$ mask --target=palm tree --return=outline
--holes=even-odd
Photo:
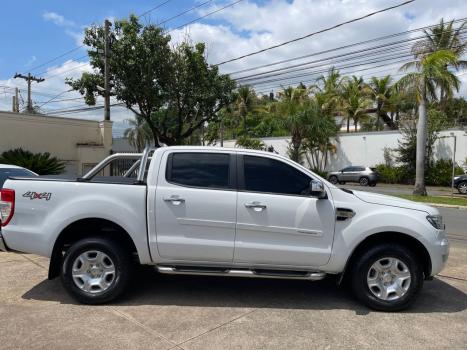
[[[124,131],[124,135],[128,140],[129,144],[135,148],[140,152],[145,148],[147,144],[151,143],[153,139],[151,130],[145,119],[139,115],[135,115],[135,119],[129,119],[128,121],[131,126]]]
[[[438,25],[428,30],[424,30],[425,38],[414,45],[412,51],[416,57],[420,58],[432,53],[442,50],[450,50],[457,56],[458,60],[455,65],[451,66],[456,70],[467,67],[467,61],[461,59],[467,52],[467,43],[462,37],[464,28],[467,26],[467,21],[463,21],[461,25],[454,29],[454,21],[444,22],[443,18]],[[445,91],[445,87],[439,85],[440,91],[440,102],[445,102],[448,98],[452,97],[449,93],[449,86],[447,91]]]
[[[256,94],[254,90],[248,85],[244,85],[239,87],[236,93],[235,108],[236,112],[243,122],[244,134],[247,135],[247,118],[248,114],[253,108],[255,104],[256,98]]]
[[[361,77],[352,76],[351,78],[346,80],[340,98],[340,107],[347,120],[347,132],[350,133],[350,120],[354,120],[354,126],[356,132],[357,130],[359,121],[364,118],[369,118],[367,111],[371,105],[371,101],[368,97],[369,93],[369,89]]]
[[[289,87],[283,89],[278,95],[279,101],[276,105],[275,111],[281,119],[284,127],[291,135],[291,140],[288,152],[291,159],[299,163],[301,162],[303,140],[306,134],[306,125],[307,127],[306,116],[302,112],[306,104],[309,100],[307,89]]]
[[[322,108],[328,113],[335,114],[339,103],[339,99],[345,80],[341,75],[339,71],[333,67],[328,70],[327,75],[322,75],[317,78],[316,83],[312,88],[316,95],[322,96],[327,101],[322,104]]]
[[[426,159],[427,127],[427,105],[429,99],[436,99],[437,88],[442,87],[447,95],[451,95],[454,90],[459,91],[460,82],[456,75],[447,69],[448,66],[455,66],[459,64],[458,56],[450,50],[439,50],[439,51],[424,55],[420,55],[415,52],[416,60],[403,65],[400,69],[405,71],[414,70],[403,77],[398,81],[397,85],[403,89],[414,92],[417,100],[418,106],[417,144],[416,163],[416,173],[415,186],[413,194],[427,196],[424,176]]]
[[[371,95],[373,100],[376,105],[376,109],[377,125],[379,129],[382,124],[381,121],[380,116],[384,109],[383,109],[391,97],[392,89],[391,85],[392,79],[390,75],[388,75],[382,78],[372,77],[369,86],[371,90]]]

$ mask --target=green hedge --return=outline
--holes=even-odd
[[[426,185],[437,186],[450,186],[452,179],[452,160],[441,159],[430,163],[425,175]],[[390,167],[383,164],[376,165],[376,167],[380,176],[379,181],[383,183],[396,184],[414,184],[415,180],[415,173],[409,170],[404,166],[396,166]],[[462,169],[458,165],[455,170],[455,174],[459,175],[464,173]]]

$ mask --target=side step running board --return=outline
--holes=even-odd
[[[227,269],[209,268],[178,267],[166,266],[156,266],[156,269],[159,273],[166,274],[195,275],[216,276],[248,277],[263,278],[271,278],[305,280],[315,281],[323,279],[326,275],[324,272],[301,272],[291,271],[293,272],[274,270],[261,270],[235,269],[225,268]]]

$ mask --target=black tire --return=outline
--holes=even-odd
[[[336,184],[339,182],[337,176],[333,175],[329,177],[329,182],[330,182],[335,185]]]
[[[365,186],[365,187],[369,185],[369,179],[366,177],[362,177],[359,179],[359,183],[361,186]]]
[[[397,244],[379,244],[368,249],[359,256],[353,265],[351,271],[351,286],[356,297],[366,305],[374,310],[383,311],[399,311],[407,308],[414,302],[422,287],[424,278],[423,268],[416,255],[411,251],[405,247]],[[375,295],[370,289],[367,282],[367,277],[373,264],[379,260],[385,258],[394,258],[398,259],[406,265],[410,273],[410,283],[408,289],[402,296],[395,300],[384,300]]]
[[[61,279],[62,283],[66,289],[78,302],[86,304],[101,304],[109,302],[120,296],[125,290],[129,283],[133,268],[133,263],[130,252],[125,249],[118,243],[106,238],[99,237],[93,238],[86,238],[76,242],[68,249],[63,260],[61,268]],[[93,293],[84,291],[78,287],[73,278],[72,273],[73,265],[77,258],[82,254],[91,251],[96,251],[104,253],[110,260],[115,269],[115,273],[107,289],[103,291]]]
[[[467,181],[463,181],[459,183],[457,187],[459,193],[463,194],[467,194]]]

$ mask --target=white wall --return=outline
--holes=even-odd
[[[327,170],[337,170],[349,165],[360,165],[373,166],[377,164],[384,163],[383,151],[385,147],[393,149],[398,146],[398,141],[402,136],[399,131],[383,131],[379,132],[361,132],[346,134],[340,134],[337,141],[335,141],[337,151],[331,157]],[[462,130],[457,129],[453,130],[446,130],[439,133],[440,139],[435,143],[434,150],[434,155],[435,159],[451,159],[453,154],[453,137],[443,138],[441,137],[448,136],[452,133],[457,137],[456,162],[462,166],[467,157],[467,133]],[[266,145],[272,145],[277,152],[282,155],[287,156],[287,149],[289,138],[283,137],[281,138],[262,138]],[[235,140],[229,140],[224,142],[224,147],[235,147]]]

